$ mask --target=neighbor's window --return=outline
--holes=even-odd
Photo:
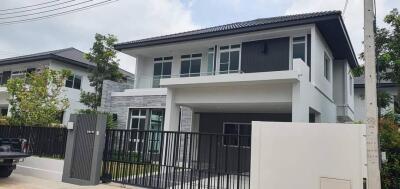
[[[324,56],[324,77],[328,80],[330,80],[330,71],[331,59],[327,53],[325,51]]]
[[[224,145],[233,146],[240,146],[249,147],[251,143],[250,137],[251,133],[251,124],[249,123],[224,123],[223,127],[224,135],[224,139],[223,141]]]
[[[24,78],[26,73],[26,70],[21,70],[19,71],[12,71],[11,74],[11,78]]]
[[[173,57],[161,57],[159,58],[154,58],[154,62],[153,81],[153,88],[157,88],[160,87],[160,79],[165,78],[170,78],[171,76],[171,69]]]
[[[238,44],[234,45],[220,46],[219,55],[220,55],[219,62],[219,71],[221,74],[232,73],[239,73],[240,58],[241,46],[240,44]]]
[[[297,59],[296,58],[303,60],[303,62],[306,62],[306,39],[303,35],[302,37],[294,37],[292,42],[293,46],[293,59]]]
[[[78,75],[72,75],[68,77],[65,84],[65,87],[77,89],[81,89],[81,85],[82,77]]]
[[[0,112],[1,116],[7,116],[8,112],[8,107],[0,107]]]
[[[181,57],[181,77],[187,77],[200,76],[200,71],[202,54],[200,52],[199,54],[183,55]]]

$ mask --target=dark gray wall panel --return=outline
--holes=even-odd
[[[250,168],[250,157],[251,149],[246,147],[239,148],[235,147],[227,146],[223,145],[223,136],[219,135],[217,138],[218,141],[210,141],[210,139],[204,136],[199,145],[199,154],[198,156],[199,162],[208,162],[212,165],[217,169],[229,171],[249,172]],[[200,113],[200,132],[209,133],[223,133],[223,122],[230,122],[251,123],[251,121],[268,121],[287,122],[291,122],[291,114],[279,114],[257,113],[242,113],[244,114],[236,113]],[[214,163],[215,159],[210,159],[210,155],[218,155],[217,161],[222,161],[220,162],[215,162]]]
[[[246,42],[242,44],[241,65],[242,70],[246,73],[259,72],[274,71],[289,70],[289,37],[284,38],[278,38],[258,41]]]

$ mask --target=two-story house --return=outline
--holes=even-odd
[[[114,48],[136,58],[135,86],[130,89],[124,89],[112,83],[106,83],[109,92],[103,92],[103,109],[118,114],[119,128],[135,129],[196,131],[212,133],[239,134],[249,134],[251,121],[317,122],[341,122],[353,120],[354,114],[353,79],[348,69],[359,66],[342,18],[340,10],[258,19],[169,35],[138,40],[117,44]]]
[[[80,103],[80,96],[81,90],[89,92],[94,92],[94,88],[90,86],[88,76],[90,73],[90,69],[95,67],[96,65],[86,60],[83,52],[74,48],[63,49],[39,53],[21,56],[3,59],[0,60],[0,84],[5,85],[10,78],[20,77],[24,77],[26,73],[41,69],[46,67],[53,70],[58,70],[67,69],[71,70],[72,75],[66,80],[62,95],[68,98],[70,106],[65,111],[60,119],[61,119],[63,124],[67,124],[71,113],[76,113],[82,109],[87,109],[87,107]],[[1,115],[6,116],[8,113],[9,105],[8,100],[9,96],[6,87],[0,87],[0,99]],[[124,70],[120,70],[127,79],[133,80],[134,75]]]

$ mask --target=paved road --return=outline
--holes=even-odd
[[[65,183],[52,181],[33,177],[21,175],[19,174],[13,174],[8,178],[4,179],[0,179],[0,189],[121,189],[123,185],[113,184],[103,184],[95,186],[79,186]],[[134,187],[125,187],[124,188],[134,189],[138,189],[140,188]]]

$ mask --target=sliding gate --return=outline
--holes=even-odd
[[[187,188],[246,189],[250,188],[250,136],[184,132],[154,131],[120,130],[116,129],[110,129],[106,131],[106,142],[103,160],[103,169],[102,180],[105,182],[114,182],[151,188]]]

